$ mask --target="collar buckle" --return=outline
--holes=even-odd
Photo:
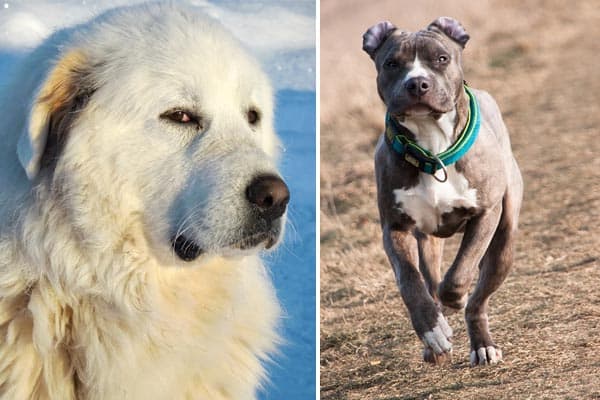
[[[404,159],[410,164],[417,168],[420,168],[420,161],[409,153],[407,151],[404,155]]]

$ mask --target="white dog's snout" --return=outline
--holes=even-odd
[[[259,215],[267,221],[271,222],[279,218],[285,213],[290,197],[289,188],[281,178],[272,174],[264,174],[258,176],[250,183],[246,189],[246,197],[250,204],[258,210]]]

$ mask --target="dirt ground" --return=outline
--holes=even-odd
[[[379,1],[321,0],[321,399],[600,399],[600,94],[600,7],[596,0],[565,1],[559,0],[422,1],[388,0]],[[460,19],[472,37],[464,53],[465,78],[472,86],[489,91],[497,99],[512,137],[513,148],[525,180],[525,195],[514,269],[490,302],[490,323],[493,335],[504,354],[504,361],[497,366],[470,368],[468,361],[469,346],[462,315],[451,316],[449,321],[454,330],[452,363],[439,367],[425,365],[421,360],[421,345],[410,324],[381,243],[372,160],[375,142],[383,127],[384,109],[376,93],[374,68],[368,56],[361,51],[361,34],[371,25],[386,18],[406,30],[418,30],[442,14]],[[445,265],[449,265],[460,238],[452,238],[446,248]]]

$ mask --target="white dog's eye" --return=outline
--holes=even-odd
[[[250,125],[257,125],[260,121],[260,114],[256,109],[252,108],[247,111],[247,119]]]
[[[160,115],[160,118],[169,120],[176,123],[183,124],[194,124],[201,128],[202,126],[201,119],[190,112],[182,110],[170,110]]]

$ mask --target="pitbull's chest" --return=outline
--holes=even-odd
[[[449,236],[463,228],[467,220],[475,214],[477,209],[477,191],[469,186],[467,179],[461,174],[457,172],[454,166],[448,166],[448,181],[440,182],[428,174],[420,173],[417,184],[409,188],[393,189],[394,203],[397,211],[408,216],[414,221],[417,228],[425,233],[443,237]]]
[[[468,181],[464,175],[456,170],[455,165],[451,165],[446,168],[448,176],[446,182],[440,182],[431,175],[424,173],[419,173],[417,182],[413,187],[392,188],[393,202],[398,213],[407,215],[414,221],[417,228],[424,233],[445,237],[449,236],[463,228],[467,220],[475,214],[477,209],[477,190],[469,186]],[[408,129],[416,134],[418,144],[436,154],[446,149],[451,145],[456,121],[456,110],[445,114],[437,120],[427,118],[407,119],[401,123]],[[438,171],[436,176],[443,177],[442,171]]]

